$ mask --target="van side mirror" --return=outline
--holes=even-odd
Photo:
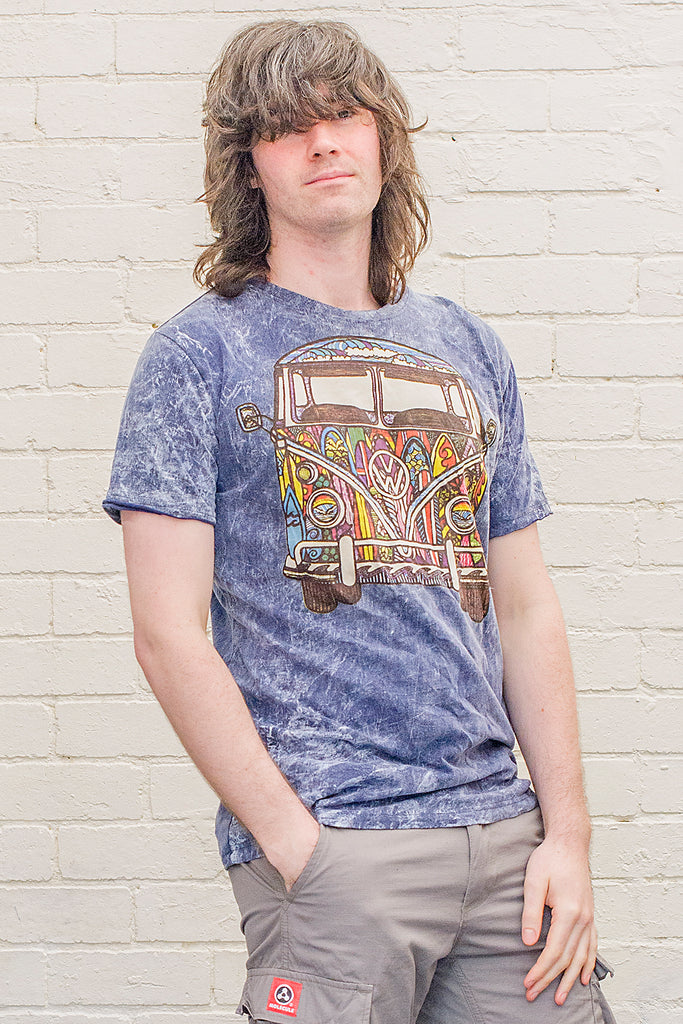
[[[245,403],[236,408],[236,412],[237,418],[240,426],[243,431],[248,433],[253,432],[262,427],[262,414],[256,405],[252,403]]]

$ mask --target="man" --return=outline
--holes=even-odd
[[[106,509],[123,523],[137,656],[154,691],[190,755],[220,797],[216,837],[241,910],[250,961],[240,1008],[252,1019],[313,1024],[610,1021],[595,973],[596,938],[588,863],[589,825],[583,796],[572,677],[561,613],[541,558],[535,523],[549,511],[525,437],[520,401],[509,357],[491,328],[452,302],[414,294],[404,278],[427,237],[428,215],[412,153],[407,103],[382,64],[344,24],[283,22],[250,26],[230,41],[208,85],[206,194],[216,239],[199,258],[196,275],[210,290],[154,333],[138,364],[124,412]],[[514,726],[540,803],[514,764]],[[214,648],[204,634],[211,596]]]

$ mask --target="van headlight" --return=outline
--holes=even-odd
[[[313,523],[322,528],[329,529],[334,527],[340,523],[344,517],[344,506],[338,495],[333,490],[321,489],[314,492],[307,504],[306,513]]]

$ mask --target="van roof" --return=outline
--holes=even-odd
[[[459,376],[452,366],[442,359],[394,342],[383,339],[358,336],[335,336],[306,344],[281,357],[276,366],[287,366],[292,364],[347,361],[375,363],[387,363],[442,371]]]

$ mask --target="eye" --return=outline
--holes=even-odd
[[[353,109],[345,108],[336,112],[336,117],[339,119],[348,119],[352,117],[354,113]]]

